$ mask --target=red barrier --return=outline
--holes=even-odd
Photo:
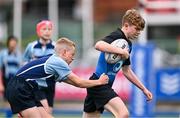
[[[2,72],[0,70],[0,96],[3,96],[4,88],[2,75]]]
[[[84,99],[86,95],[86,89],[78,88],[68,84],[61,82],[56,84],[56,88],[55,99],[62,100],[84,100]],[[127,79],[123,76],[122,72],[119,72],[113,85],[114,90],[115,90],[122,99],[126,101],[129,99],[130,89],[130,84]],[[76,74],[84,79],[88,79],[94,71],[94,68],[76,68],[72,70],[74,71],[72,72],[76,73]]]

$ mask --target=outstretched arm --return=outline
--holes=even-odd
[[[146,96],[147,96],[147,100],[150,101],[148,100],[152,100],[153,96],[151,92],[145,87],[135,74],[130,67],[131,66],[124,66],[122,69],[123,73],[127,79],[135,85],[140,89],[141,89]]]
[[[87,88],[95,86],[107,84],[109,80],[108,76],[104,74],[102,74],[100,78],[97,80],[91,80],[83,79],[78,76],[72,72],[72,73],[68,75],[68,80],[67,78],[64,82],[68,83],[69,84],[73,85],[77,87],[83,88]]]

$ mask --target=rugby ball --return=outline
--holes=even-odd
[[[105,53],[105,59],[107,62],[108,63],[113,64],[121,60],[121,56],[117,54],[109,53]],[[114,41],[110,44],[113,46],[114,46],[124,49],[125,48],[129,48],[128,43],[125,39],[118,39]]]

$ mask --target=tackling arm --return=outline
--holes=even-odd
[[[103,74],[104,75],[101,75],[100,79],[96,80],[89,80],[83,79],[77,76],[76,74],[72,73],[68,75],[68,80],[67,78],[64,82],[68,83],[69,84],[73,85],[77,87],[83,88],[87,88],[95,86],[107,84],[109,79],[107,75]]]

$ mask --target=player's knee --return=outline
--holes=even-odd
[[[120,112],[114,116],[116,117],[114,118],[129,118],[129,112],[127,111],[123,111],[125,112]]]
[[[94,111],[96,112],[89,113],[85,112],[83,113],[83,117],[81,118],[100,118],[101,115],[100,112]]]
[[[129,112],[127,111],[122,113],[120,118],[128,118],[129,116]]]

